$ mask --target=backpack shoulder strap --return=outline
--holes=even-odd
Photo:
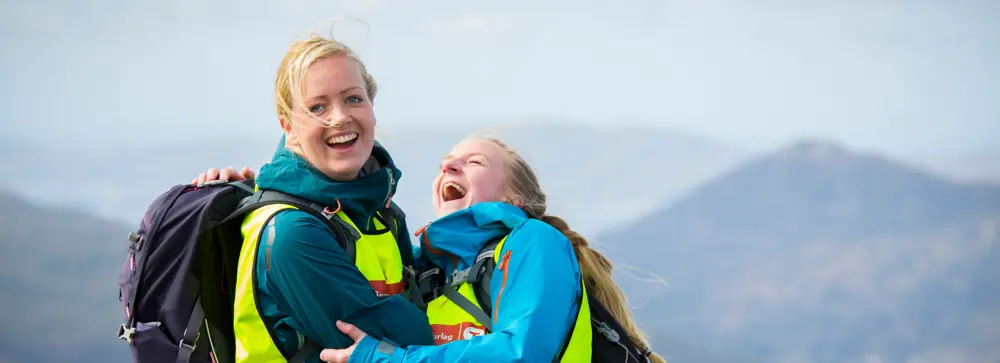
[[[652,350],[640,348],[610,311],[594,297],[592,292],[588,291],[586,296],[589,300],[591,324],[594,334],[592,347],[595,360],[604,357],[619,357],[623,355],[627,357],[626,362],[649,362]],[[568,339],[563,348],[563,353],[569,343]]]
[[[491,333],[493,329],[491,321],[492,306],[489,294],[489,284],[496,262],[494,258],[494,251],[503,239],[502,237],[490,241],[480,252],[470,268],[453,272],[445,281],[445,285],[440,291],[452,302],[468,313],[485,327]],[[456,289],[464,283],[472,284],[476,299],[479,304],[479,308],[464,296],[459,293]]]
[[[320,348],[319,344],[311,340],[307,340],[303,346],[288,360],[288,363],[304,363],[309,356],[314,352]]]
[[[491,241],[482,249],[477,257],[475,267],[481,264],[475,271],[478,271],[478,276],[474,276],[472,280],[475,282],[473,286],[476,298],[486,314],[492,316],[492,300],[490,297],[490,290],[491,278],[496,264],[495,255],[495,251],[499,245],[507,236],[504,236]]]
[[[272,190],[258,190],[252,195],[243,199],[238,206],[236,210],[223,220],[220,224],[239,218],[243,218],[246,214],[264,206],[278,204],[286,204],[308,213],[324,221],[334,234],[342,248],[344,248],[351,262],[356,262],[356,243],[360,237],[360,233],[334,214],[330,213],[327,207],[314,202],[285,193]]]
[[[424,298],[424,290],[421,290],[418,280],[417,272],[413,265],[414,264],[412,250],[412,246],[408,236],[401,235],[400,227],[400,223],[405,223],[405,214],[401,208],[394,202],[390,201],[388,205],[380,211],[385,226],[389,229],[394,240],[395,240],[400,253],[403,264],[403,272],[404,290],[403,295],[412,303],[423,309],[427,306]]]
[[[412,243],[408,235],[403,235],[401,228],[401,224],[406,224],[406,213],[394,202],[390,201],[389,205],[381,210],[380,213],[386,226],[390,231],[400,251],[401,257],[403,257],[404,273],[408,273],[407,280],[415,279],[415,270],[411,267],[414,263],[413,248]]]
[[[405,218],[406,216],[402,209],[394,202],[390,201],[389,207],[383,209],[381,214],[388,225],[385,227],[389,228],[395,240],[402,245],[405,239],[407,249],[410,248],[408,238],[400,239],[399,232],[399,222],[405,223]]]

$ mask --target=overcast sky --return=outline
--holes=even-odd
[[[341,27],[338,34],[359,50],[381,87],[376,103],[380,129],[389,134],[400,125],[512,123],[539,120],[603,125],[640,124],[679,128],[741,145],[769,147],[802,136],[833,137],[857,146],[904,152],[966,152],[1000,147],[1000,1],[867,1],[620,1],[490,1],[199,1],[108,1],[0,0],[0,28],[3,51],[0,63],[0,116],[4,137],[85,145],[128,142],[164,142],[198,132],[206,138],[235,136],[227,130],[237,128],[250,135],[278,134],[272,99],[274,71],[290,41],[304,34],[325,18],[347,15],[365,20],[371,31],[356,24]]]

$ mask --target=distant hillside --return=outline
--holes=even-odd
[[[3,257],[0,269],[0,317],[5,329],[0,330],[0,362],[40,362],[47,361],[106,362],[127,362],[127,346],[117,338],[117,327],[122,316],[117,294],[116,278],[125,258],[128,227],[73,210],[37,206],[0,189],[0,234],[3,238],[0,253]]]
[[[960,181],[973,182],[981,182],[1000,183],[1000,150],[996,150],[960,155],[944,155],[929,157],[920,162],[930,169],[940,171],[943,175],[948,175]]]
[[[593,233],[626,222],[675,199],[700,183],[736,165],[746,157],[745,151],[702,137],[669,130],[623,126],[604,129],[564,126],[521,125],[487,130],[487,136],[496,136],[519,151],[534,168],[549,198],[550,213],[563,216],[583,233]],[[477,130],[448,128],[444,129],[429,128],[387,132],[384,139],[400,165],[404,165],[404,182],[400,192],[413,222],[421,226],[432,219],[430,183],[439,171],[440,160],[456,142]],[[621,193],[654,182],[655,187],[645,189],[643,194]]]
[[[4,243],[5,257],[0,289],[2,306],[14,309],[0,310],[5,322],[18,329],[7,329],[0,336],[0,363],[63,360],[116,363],[107,358],[126,354],[125,345],[114,336],[121,318],[115,279],[123,262],[128,226],[135,226],[151,199],[173,184],[185,182],[209,167],[248,165],[255,168],[269,160],[278,140],[277,134],[273,139],[223,139],[195,141],[143,148],[103,145],[87,149],[61,150],[57,145],[33,149],[8,144],[0,145],[0,169],[10,172],[0,178],[0,188],[8,187],[21,197],[57,207],[38,207],[4,193],[0,205],[0,233],[17,235],[14,241]],[[519,150],[534,164],[550,197],[551,212],[565,216],[577,229],[595,231],[625,221],[671,199],[736,163],[744,153],[711,141],[672,131],[626,128],[607,130],[554,126],[519,126],[494,132]],[[383,130],[381,136],[403,170],[403,181],[397,201],[406,208],[411,225],[422,225],[434,217],[430,208],[430,185],[440,161],[454,143],[475,130],[438,127]],[[621,192],[651,180],[658,186],[641,195],[626,195]],[[657,168],[648,167],[649,160],[657,160]]]
[[[536,169],[550,199],[551,212],[563,215],[584,232],[595,232],[629,220],[675,198],[704,180],[724,171],[744,158],[743,151],[700,137],[670,130],[632,127],[617,127],[606,130],[582,127],[521,125],[488,130],[520,150]],[[58,148],[12,151],[0,156],[0,169],[17,171],[18,179],[0,180],[0,187],[4,184],[22,194],[54,204],[77,206],[110,218],[131,222],[140,216],[149,200],[176,183],[186,182],[209,167],[250,165],[254,169],[269,160],[281,135],[277,131],[272,139],[221,139],[197,140],[145,148],[130,148],[104,144],[95,149],[58,150]],[[378,132],[404,173],[396,201],[407,210],[409,223],[422,226],[433,218],[430,185],[439,169],[440,160],[454,144],[477,129],[440,126],[385,128]],[[640,195],[620,193],[650,181],[657,185]],[[73,188],[65,187],[72,180]],[[657,168],[648,166],[656,161]]]
[[[655,273],[669,282],[669,294],[656,296],[637,313],[650,329],[669,332],[703,346],[723,347],[726,353],[752,361],[821,363],[826,362],[998,362],[1000,356],[1000,270],[1000,186],[957,185],[945,179],[913,170],[877,156],[857,154],[829,142],[805,141],[747,163],[703,185],[672,205],[603,235],[599,240],[615,261]],[[622,279],[634,301],[646,300],[650,283]],[[659,349],[669,354],[676,343],[654,337]],[[690,357],[676,356],[675,362],[695,362]]]

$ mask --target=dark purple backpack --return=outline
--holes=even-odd
[[[354,243],[361,236],[342,220],[324,212],[324,206],[276,191],[254,191],[252,181],[230,182],[218,181],[200,188],[189,185],[178,185],[159,196],[150,204],[136,232],[130,234],[126,262],[120,274],[120,300],[124,303],[125,323],[120,326],[118,335],[130,345],[134,363],[231,363],[235,361],[235,341],[233,331],[233,312],[236,271],[243,239],[240,228],[246,214],[259,207],[279,203],[292,205],[325,220],[353,261],[354,257]],[[309,340],[288,362],[302,362],[310,355],[315,356],[318,345]],[[403,222],[401,211],[393,204],[386,217]]]

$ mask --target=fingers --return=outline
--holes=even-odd
[[[347,363],[353,350],[354,349],[323,349],[320,354],[319,359],[325,362],[336,363]]]
[[[220,171],[220,179],[228,182],[237,181],[245,179],[243,176],[236,172],[236,170],[232,168],[226,168]]]
[[[206,176],[206,182],[209,181],[218,180],[219,178],[220,173],[219,169],[213,168],[211,168],[207,171]]]
[[[254,179],[255,175],[248,167],[245,166],[237,173],[235,169],[231,168],[227,168],[222,171],[221,176],[222,179],[228,181],[237,181],[250,179]]]
[[[245,165],[241,171],[242,176],[246,179],[255,179],[255,175],[254,172],[247,167]]]
[[[199,186],[203,186],[207,182],[218,180],[229,182],[255,178],[254,172],[247,167],[243,167],[241,171],[237,172],[234,168],[225,168],[221,170],[216,168],[210,168],[207,172],[199,174],[197,178],[192,181],[192,184]]]
[[[355,326],[351,324],[338,320],[336,324],[339,330],[350,337],[355,343],[346,349],[323,349],[320,354],[320,359],[325,362],[347,363],[359,341],[367,335]]]
[[[339,330],[350,337],[356,343],[366,336],[366,334],[355,326],[351,324],[337,320],[336,324]]]

